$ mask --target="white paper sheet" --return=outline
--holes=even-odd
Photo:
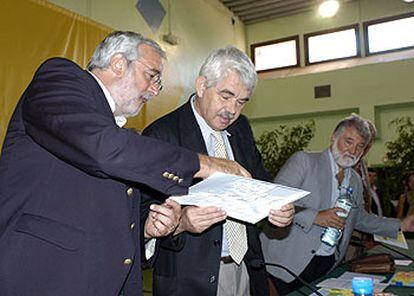
[[[351,280],[355,277],[369,277],[373,279],[374,283],[379,283],[386,279],[386,276],[369,274],[365,273],[349,272],[345,272],[340,276],[339,275],[338,279],[347,280]]]
[[[395,265],[404,266],[408,266],[413,262],[412,260],[400,259],[394,259]]]
[[[317,287],[325,288],[327,289],[352,290],[352,279],[343,279],[329,278],[320,283],[317,284]],[[382,283],[374,282],[374,291],[377,292],[381,292],[386,289],[389,284],[385,283]],[[366,274],[365,277],[367,277]]]
[[[258,180],[227,174],[217,172],[208,178],[189,188],[189,195],[170,197],[182,205],[211,206],[211,205],[219,207],[226,211],[228,216],[240,220],[252,223],[256,223],[262,219],[268,216],[270,209],[278,209],[286,204],[297,200],[309,194],[309,192],[298,189]]]

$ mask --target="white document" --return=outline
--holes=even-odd
[[[407,249],[408,251],[408,245],[406,241],[405,237],[402,231],[399,231],[396,239],[388,237],[386,237],[374,234],[374,241],[375,241],[398,247],[402,248],[403,249]]]
[[[240,220],[254,224],[268,216],[270,209],[278,209],[284,205],[297,200],[309,194],[309,192],[298,189],[258,180],[227,174],[216,172],[208,178],[190,187],[188,195],[170,197],[182,205],[211,206],[216,206],[225,210],[228,216]]]
[[[395,265],[404,266],[408,266],[413,262],[412,260],[400,259],[394,259]]]
[[[346,272],[339,276],[338,279],[347,280],[351,280],[355,277],[368,277],[373,279],[374,283],[379,283],[386,279],[387,278],[386,276],[369,274],[365,273],[350,272]]]
[[[373,279],[375,292],[382,292],[390,283],[380,283],[387,278],[384,276],[361,273],[350,272],[346,272],[337,278],[328,278],[318,284],[315,286],[327,289],[348,290],[352,290],[352,279],[355,277],[368,277]]]
[[[317,288],[318,287],[329,289],[348,290],[352,290],[352,279],[329,278],[317,284]],[[374,291],[377,292],[381,292],[387,288],[389,284],[387,283],[379,283],[374,281]],[[364,277],[368,277],[370,276],[364,275]]]

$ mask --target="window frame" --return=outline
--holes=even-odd
[[[294,65],[280,67],[272,68],[261,70],[256,70],[257,73],[263,73],[267,72],[274,71],[291,68],[296,68],[301,66],[300,57],[300,52],[299,35],[294,35],[292,36],[286,37],[278,39],[271,40],[257,43],[254,43],[250,45],[250,49],[251,59],[254,65],[256,66],[255,55],[255,49],[258,47],[276,44],[278,43],[282,43],[288,41],[295,41],[296,43],[296,57],[297,63]]]
[[[369,50],[369,44],[368,27],[371,25],[379,24],[406,18],[413,17],[414,17],[414,12],[409,12],[411,13],[407,13],[376,19],[362,23],[363,27],[364,38],[365,52],[365,56],[369,56],[374,55],[400,51],[412,49],[414,48],[414,45],[400,48],[381,51],[376,52],[372,53]]]
[[[359,23],[349,25],[325,30],[315,32],[307,33],[303,35],[304,41],[305,64],[305,66],[309,66],[323,63],[327,63],[335,61],[350,59],[361,57],[361,47],[360,34]],[[314,62],[309,61],[309,47],[308,39],[315,36],[338,32],[348,30],[350,29],[355,29],[356,47],[357,52],[356,55],[348,57],[336,58],[322,61]]]

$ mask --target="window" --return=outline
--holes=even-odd
[[[402,15],[368,22],[364,23],[364,32],[367,55],[387,52],[411,48],[414,48],[414,13]]]
[[[299,36],[294,36],[286,38],[270,41],[254,44],[251,45],[251,49],[252,59],[255,65],[256,71],[261,72],[272,70],[299,66]]]
[[[356,57],[360,56],[359,35],[358,25],[354,25],[325,31],[317,32],[304,35],[305,51],[305,59],[306,65],[323,62]]]

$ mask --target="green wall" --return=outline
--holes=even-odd
[[[385,153],[385,142],[395,138],[394,129],[389,129],[388,122],[398,116],[410,116],[414,119],[414,50],[407,58],[401,60],[401,54],[386,54],[375,57],[378,62],[372,62],[372,58],[361,58],[350,67],[346,62],[338,63],[337,70],[323,71],[323,65],[311,67],[308,73],[291,75],[287,74],[279,78],[271,78],[273,74],[263,74],[251,102],[246,106],[245,114],[249,116],[256,136],[260,135],[265,130],[271,129],[280,124],[290,125],[303,121],[314,119],[316,123],[316,134],[310,146],[310,150],[317,150],[324,149],[329,142],[330,134],[337,121],[351,112],[355,112],[374,121],[379,129],[379,135],[368,157],[369,165],[382,164]],[[357,23],[361,23],[365,21],[414,11],[414,5],[404,3],[400,0],[363,0],[343,3],[337,16],[332,19],[319,19],[315,12],[308,12],[261,23],[246,26],[246,36],[248,47],[253,43],[276,39],[299,34],[301,47],[301,60],[304,65],[303,44],[302,40],[303,34]],[[314,86],[331,84],[331,98],[314,99]],[[384,62],[389,56],[393,57],[397,60]]]
[[[162,35],[168,33],[168,22],[166,17],[157,32],[152,32],[135,8],[136,0],[115,1],[111,0],[51,0],[51,2],[102,23],[115,29],[137,31],[160,42],[167,52],[168,58],[165,79],[166,90],[154,102],[150,102],[142,114],[132,121],[132,126],[140,128],[184,102],[192,91],[195,77],[203,60],[211,50],[233,43],[241,49],[250,48],[250,44],[299,34],[301,38],[301,48],[303,34],[362,22],[383,17],[414,11],[414,4],[407,4],[399,0],[362,0],[343,3],[337,16],[331,19],[321,19],[312,11],[251,25],[245,26],[236,18],[235,25],[231,23],[232,14],[217,0],[171,0],[171,24],[172,32],[179,37],[179,45],[172,46],[162,41]],[[342,63],[333,70],[321,70],[322,66],[316,67],[304,74],[286,75],[281,78],[272,78],[271,74],[261,75],[255,94],[247,106],[244,113],[249,117],[256,135],[279,124],[292,124],[313,118],[316,123],[316,134],[310,146],[313,151],[327,147],[332,129],[337,121],[351,112],[356,112],[376,122],[380,133],[368,158],[370,164],[382,164],[385,153],[385,142],[395,137],[394,130],[388,127],[388,122],[395,117],[406,115],[414,118],[414,50],[411,55],[402,60],[397,54],[379,55],[376,59],[386,58],[392,55],[397,57],[394,61],[366,62],[372,58],[362,58],[352,66]],[[332,89],[332,98],[314,100],[314,86],[330,84]],[[161,0],[166,9],[169,0]],[[301,60],[304,65],[304,55],[301,49]]]

